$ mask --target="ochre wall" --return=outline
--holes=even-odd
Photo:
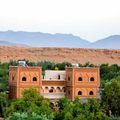
[[[70,96],[71,94],[71,98],[73,101],[76,97],[85,98],[94,97],[96,98],[98,94],[99,90],[100,83],[99,68],[66,68],[66,78],[67,92],[69,87],[71,88],[70,90],[70,94],[68,98],[68,93],[67,95],[68,99]],[[94,81],[90,81],[91,76],[92,77],[94,78]],[[78,95],[79,90],[80,91],[82,92],[82,95]],[[89,95],[90,90],[91,91],[93,92],[93,95]],[[80,82],[78,79],[80,76],[82,79]],[[68,78],[68,74],[71,78],[69,81]]]
[[[18,76],[17,67],[10,67],[9,72],[9,98],[14,99],[17,97],[17,86],[16,88],[17,84],[17,80]]]
[[[10,78],[9,82],[10,92],[10,99],[11,97],[13,98],[17,98],[21,97],[22,91],[25,89],[32,88],[36,88],[40,93],[40,88],[42,85],[42,78],[41,80],[42,76],[42,72],[41,67],[25,67],[19,66],[17,67],[10,67],[10,71],[9,74]],[[16,76],[15,82],[13,81],[11,76],[15,76],[14,75]],[[37,81],[33,81],[33,77],[36,77],[37,79]],[[22,81],[23,76],[24,77],[26,78],[26,81]],[[15,88],[16,86],[16,92],[15,91],[15,90],[11,88],[14,86]],[[16,95],[14,94],[16,93]],[[15,97],[12,97],[13,96]]]

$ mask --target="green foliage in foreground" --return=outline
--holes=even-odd
[[[25,115],[32,118],[34,116],[31,116],[32,114],[37,116],[35,117],[41,117],[41,115],[46,117],[47,119],[50,118],[51,118],[52,120],[53,116],[52,110],[50,106],[50,102],[46,99],[45,99],[41,96],[39,94],[36,89],[28,89],[29,90],[25,90],[23,93],[23,97],[12,102],[8,107],[5,114],[6,118],[9,118],[10,116],[10,120],[15,117],[17,117],[16,115],[18,115],[18,118],[20,117],[24,117],[24,115]]]
[[[59,103],[60,111],[57,113],[56,114],[55,120],[109,120],[109,117],[105,114],[103,109],[102,109],[100,105],[100,101],[96,99],[88,99],[88,101],[86,102],[81,102],[77,97],[73,102],[66,99],[67,98],[63,98],[59,100]]]
[[[8,102],[7,95],[4,93],[0,93],[0,116],[2,116],[3,118],[7,105],[8,107]]]
[[[96,120],[109,120],[109,118],[105,113],[101,106],[100,105],[100,101],[95,99],[90,99],[86,102],[85,103],[80,101],[77,97],[75,100],[76,101],[70,101],[66,98],[63,98],[59,100],[58,104],[60,108],[59,111],[53,112],[52,110],[51,112],[50,106],[48,106],[45,104],[43,104],[42,110],[40,109],[42,104],[35,100],[39,100],[42,101],[42,99],[37,98],[39,97],[32,98],[35,94],[36,96],[35,90],[34,92],[32,88],[31,90],[24,91],[24,96],[21,100],[21,102],[17,102],[20,100],[17,100],[11,103],[10,107],[7,110],[9,111],[9,115],[7,112],[6,115],[7,115],[5,119],[6,120],[91,120],[89,119]],[[29,102],[29,106],[26,104],[24,104],[25,101]],[[36,104],[37,105],[32,105],[32,104]],[[30,93],[27,92],[31,91],[30,92]],[[29,100],[30,98],[31,100],[31,101]],[[40,106],[39,107],[39,108],[36,107]],[[50,110],[47,110],[48,109]]]
[[[48,116],[41,114],[42,115],[35,114],[37,113],[32,112],[32,114],[28,114],[26,111],[25,113],[23,112],[24,113],[14,112],[12,115],[5,119],[8,120],[53,120],[53,116],[52,116],[46,117]]]
[[[102,91],[102,95],[101,96],[102,100],[101,103],[102,103],[104,108],[106,111],[108,115],[112,115],[111,114],[115,116],[120,116],[120,77],[119,77],[115,79],[114,79],[111,81],[107,83],[106,84],[104,90]]]

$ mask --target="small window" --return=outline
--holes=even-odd
[[[35,77],[33,77],[33,81],[37,81],[37,78]]]
[[[68,94],[70,95],[70,90],[68,90]]]
[[[82,81],[82,77],[80,77],[79,76],[78,81]]]
[[[82,91],[80,91],[79,90],[78,95],[82,95]]]
[[[27,80],[26,77],[22,77],[22,81],[26,81]]]
[[[92,77],[91,76],[90,81],[94,81],[94,77]]]
[[[93,95],[93,91],[91,91],[90,90],[89,95]]]
[[[70,81],[70,77],[68,75],[68,81]]]
[[[58,75],[58,79],[60,80],[60,75]]]

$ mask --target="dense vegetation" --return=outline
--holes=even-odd
[[[101,93],[101,99],[89,99],[85,102],[82,101],[77,98],[73,101],[69,101],[68,99],[64,98],[60,99],[58,102],[58,109],[53,108],[50,103],[49,100],[45,99],[40,95],[39,95],[35,89],[31,89],[23,91],[23,98],[18,99],[13,101],[8,100],[7,96],[8,88],[8,82],[9,66],[12,65],[17,65],[17,61],[11,61],[8,63],[0,63],[0,116],[4,117],[7,120],[119,120],[120,118],[120,67],[116,64],[112,65],[104,64],[100,65],[101,86],[101,90],[100,95]],[[43,75],[46,69],[55,69],[64,70],[66,65],[67,66],[71,66],[71,64],[69,63],[59,63],[57,64],[49,62],[41,62],[35,63],[27,61],[27,64],[31,66],[42,66],[43,71]],[[80,67],[94,67],[94,65],[89,63],[87,63],[84,65],[79,64]]]

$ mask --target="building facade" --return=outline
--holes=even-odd
[[[67,68],[63,71],[56,70],[46,70],[44,76],[42,76],[42,68],[40,67],[21,66],[10,66],[9,71],[9,95],[10,99],[16,99],[21,97],[22,95],[23,90],[31,88],[36,88],[39,92],[42,95],[46,98],[53,100],[55,100],[59,99],[63,97],[67,97],[68,99],[73,100],[77,97],[81,98],[82,99],[91,98],[95,98],[99,97],[100,78],[99,68],[90,68],[72,67],[65,67]]]

